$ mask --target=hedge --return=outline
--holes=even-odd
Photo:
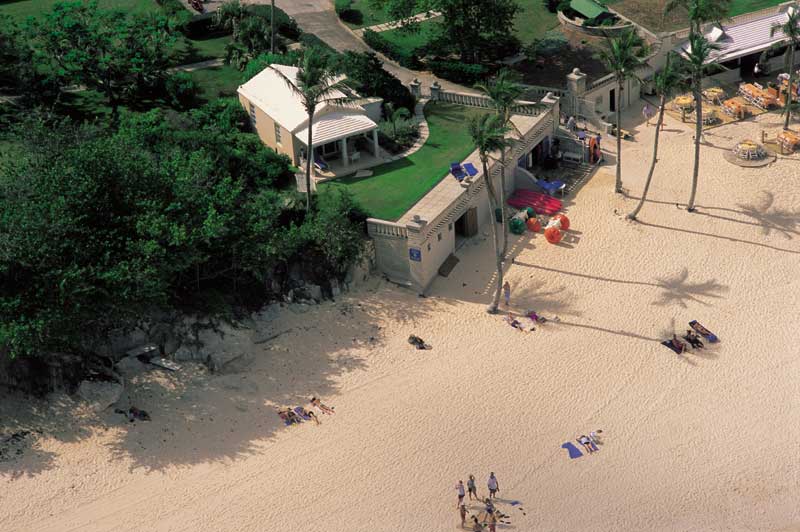
[[[377,32],[366,28],[363,34],[363,38],[366,44],[375,50],[398,62],[402,66],[412,69],[418,69],[421,65],[419,57],[412,53],[410,54],[403,51],[396,45],[386,39]]]
[[[472,85],[486,78],[489,73],[488,68],[480,64],[471,64],[454,61],[429,61],[428,65],[436,76],[458,83],[468,85]]]

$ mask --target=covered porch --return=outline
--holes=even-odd
[[[349,175],[361,170],[373,167],[384,162],[378,140],[378,125],[365,115],[353,115],[341,113],[332,113],[322,117],[314,123],[312,146],[312,173],[318,181]],[[309,130],[306,128],[296,134],[298,140],[305,146]],[[309,163],[303,148],[304,165]]]

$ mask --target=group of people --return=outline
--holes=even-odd
[[[492,499],[496,498],[498,492],[500,491],[499,484],[494,472],[490,472],[487,482],[487,486],[489,494],[485,499],[481,499],[478,495],[476,483],[474,475],[470,474],[465,487],[463,480],[459,480],[455,488],[458,495],[457,507],[460,515],[462,528],[466,528],[467,517],[468,513],[465,498],[468,494],[470,501],[474,500],[484,503],[484,511],[481,519],[477,516],[471,516],[471,526],[472,530],[478,532],[483,530],[485,525],[490,532],[495,532],[497,524],[501,516],[494,506]]]
[[[294,409],[290,408],[280,409],[277,412],[279,417],[287,424],[298,424],[308,420],[313,420],[317,425],[322,424],[314,410],[299,406]],[[331,415],[335,413],[334,408],[324,404],[316,397],[312,397],[309,403],[311,406],[317,409],[323,414]]]
[[[704,347],[704,343],[700,340],[700,336],[690,329],[686,329],[686,334],[682,337],[695,349],[699,349]],[[672,345],[679,353],[683,353],[686,349],[686,344],[678,338],[676,334],[675,333],[670,341]]]

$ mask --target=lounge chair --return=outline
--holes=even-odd
[[[467,175],[463,168],[459,163],[451,163],[450,168],[450,172],[458,181],[462,181]]]
[[[551,196],[554,196],[555,191],[559,191],[563,197],[565,191],[566,185],[563,181],[556,180],[549,182],[545,181],[541,179],[537,179],[536,182],[537,185]]]
[[[315,168],[321,171],[325,171],[329,170],[329,166],[325,160],[321,157],[323,156],[314,155],[314,164]]]
[[[477,175],[479,173],[477,168],[471,163],[464,163],[463,168],[466,172],[469,177],[473,177]]]

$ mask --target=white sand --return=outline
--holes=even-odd
[[[755,122],[739,123],[709,132],[698,195],[699,213],[690,214],[674,205],[689,198],[692,132],[671,120],[663,137],[661,162],[639,225],[623,220],[634,201],[614,195],[612,172],[601,172],[566,204],[575,230],[573,242],[556,248],[539,235],[515,239],[516,263],[508,269],[515,309],[531,308],[562,320],[523,335],[484,311],[491,279],[491,250],[487,240],[462,247],[460,263],[448,279],[438,279],[426,300],[377,280],[369,289],[301,314],[285,311],[274,330],[293,330],[264,345],[238,373],[214,377],[189,364],[178,376],[155,373],[141,382],[135,402],[152,413],[153,422],[126,426],[109,413],[82,431],[46,415],[34,423],[51,431],[17,462],[0,465],[0,530],[7,531],[434,531],[458,529],[454,483],[475,473],[481,495],[490,469],[498,474],[502,500],[520,500],[528,515],[500,501],[499,508],[512,516],[512,531],[800,530],[799,482],[800,394],[798,333],[800,158],[784,158],[764,169],[740,169],[723,160],[721,149],[744,137],[757,138],[761,125],[777,126],[779,117],[767,114]],[[714,348],[679,357],[657,342],[697,318],[723,338]],[[314,392],[338,410],[319,426],[282,427],[272,405],[299,405]],[[631,123],[637,142],[625,143],[624,182],[638,197],[649,160],[652,129]],[[606,443],[598,454],[570,461],[559,445],[597,427],[606,431]],[[3,399],[0,417],[7,425],[10,413],[26,422],[34,406]],[[433,351],[415,351],[405,340],[413,332],[434,346]]]

